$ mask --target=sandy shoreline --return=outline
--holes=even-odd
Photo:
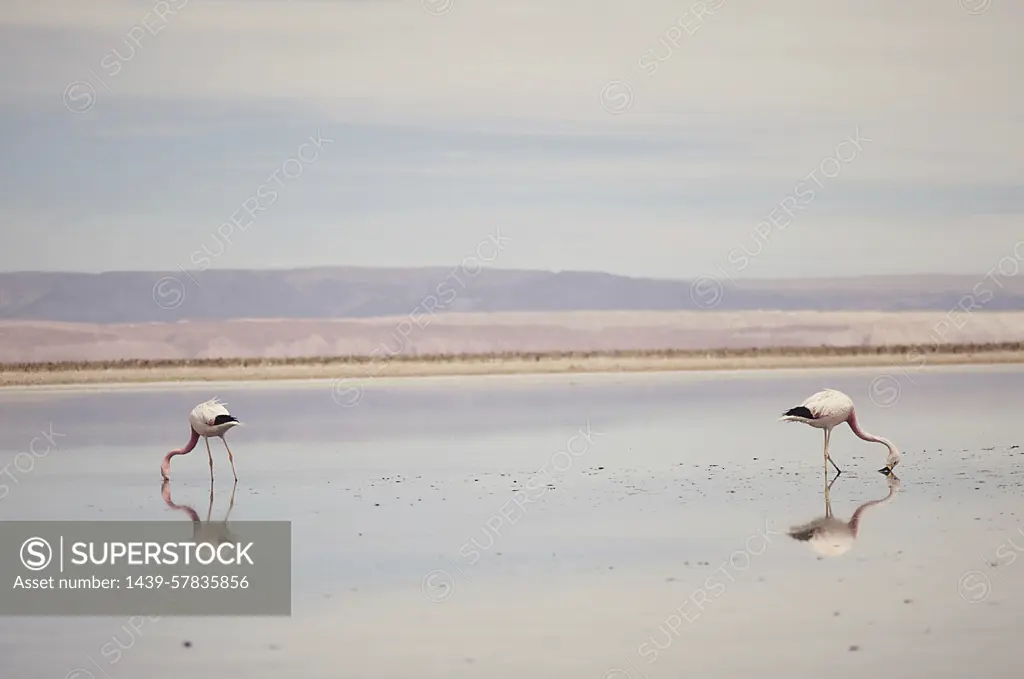
[[[381,365],[365,365],[353,362],[317,362],[259,365],[191,365],[148,367],[80,367],[60,369],[20,370],[5,369],[0,372],[0,387],[89,384],[116,384],[334,379],[371,380],[378,378],[585,373],[789,369],[801,368],[890,367],[912,371],[927,366],[952,365],[1024,364],[1024,350],[983,350],[969,353],[940,352],[909,355],[905,352],[813,354],[803,353],[764,355],[684,355],[678,356],[624,355],[560,356],[532,358],[485,357],[455,357],[445,360],[400,360]]]

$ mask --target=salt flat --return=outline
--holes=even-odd
[[[3,668],[17,677],[263,677],[540,676],[651,679],[695,672],[728,677],[763,675],[861,677],[866,673],[908,677],[1017,676],[1024,586],[1024,526],[1020,514],[1024,459],[1015,422],[1024,369],[1006,367],[933,369],[892,375],[896,398],[879,399],[876,370],[456,378],[381,382],[352,407],[338,406],[329,383],[216,385],[216,393],[247,425],[229,434],[239,474],[230,520],[285,519],[293,521],[293,617],[286,619],[77,618],[0,620]],[[0,502],[1,519],[144,519],[188,521],[188,513],[168,506],[161,494],[160,457],[187,440],[187,410],[215,392],[189,384],[178,388],[4,392],[0,414],[0,464],[8,464],[42,430],[55,432],[58,446],[17,476]],[[855,400],[864,429],[894,439],[904,453],[896,492],[878,472],[885,450],[838,428],[832,438],[832,455],[844,471],[829,492],[834,515],[846,522],[863,503],[890,498],[865,510],[849,552],[833,558],[821,557],[786,531],[825,514],[820,431],[777,421],[780,412],[824,386],[844,390]],[[169,490],[175,505],[192,507],[204,519],[211,500],[206,456],[199,450],[174,462]],[[212,519],[223,518],[234,490],[226,454],[216,440]]]
[[[645,350],[790,346],[858,346],[862,345],[1014,342],[1024,340],[1024,312],[990,310],[966,312],[953,302],[947,311],[875,311],[611,311],[447,313],[354,319],[257,319],[104,324],[0,320],[0,362],[259,357],[298,357],[372,354],[376,356],[522,352]]]

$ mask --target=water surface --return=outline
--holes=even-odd
[[[396,380],[369,387],[355,407],[339,407],[326,383],[1,391],[0,396],[0,465],[7,464],[0,519],[142,519],[188,521],[187,512],[169,507],[161,495],[160,458],[188,440],[187,411],[215,394],[247,425],[228,434],[239,475],[230,520],[281,519],[293,521],[293,615],[286,619],[0,618],[0,669],[21,679],[76,677],[340,677],[672,677],[701,671],[711,676],[833,676],[962,677],[977,671],[992,677],[1019,676],[1020,605],[1024,602],[1024,525],[1020,519],[1024,459],[1016,426],[1024,369],[1002,367],[925,370],[895,376],[898,398],[879,399],[878,370],[788,371]],[[837,428],[830,453],[844,471],[829,491],[834,518],[847,522],[860,505],[889,497],[863,511],[857,536],[831,536],[844,554],[827,558],[785,533],[826,514],[820,431],[777,421],[781,412],[824,386],[851,394],[865,430],[894,439],[904,453],[895,494],[880,473],[886,450]],[[174,460],[169,490],[175,505],[192,507],[204,520],[211,502],[208,465],[203,444]],[[232,498],[233,479],[221,441],[212,441],[216,475],[211,518],[222,519]],[[57,444],[43,457],[16,454],[47,449],[41,431]]]

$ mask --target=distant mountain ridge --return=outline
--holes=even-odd
[[[415,312],[442,313],[613,311],[759,311],[950,311],[972,294],[975,305],[986,311],[1024,311],[1024,282],[1015,278],[987,279],[965,276],[925,275],[819,279],[717,281],[703,276],[695,281],[628,277],[596,272],[564,272],[486,269],[475,274],[456,268],[373,268],[341,267],[280,270],[210,270],[202,272],[112,272],[104,273],[22,272],[0,273],[0,319],[103,324],[149,323],[246,319],[352,319],[401,316]]]

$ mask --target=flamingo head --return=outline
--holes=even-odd
[[[896,466],[900,461],[900,454],[898,449],[894,444],[888,443],[889,451],[887,458],[886,466],[879,470],[882,473],[886,475],[892,474]]]

